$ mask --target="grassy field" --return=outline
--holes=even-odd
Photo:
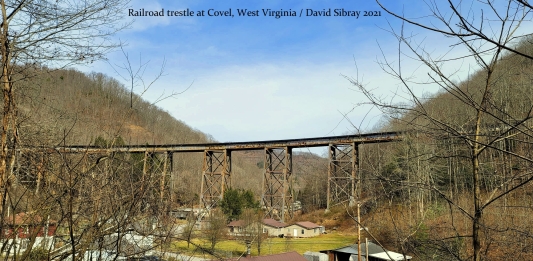
[[[301,254],[307,251],[317,251],[342,247],[356,242],[356,238],[351,235],[346,235],[335,233],[330,234],[324,234],[317,237],[309,238],[266,238],[261,246],[261,255],[273,254],[291,251],[296,251]],[[226,256],[231,255],[235,256],[243,253],[246,248],[244,242],[237,240],[223,240],[216,244],[216,252]],[[198,249],[192,245],[188,248],[187,246],[187,242],[181,241],[174,243],[171,250],[185,254],[192,255],[200,254],[199,253]],[[208,243],[202,240],[195,239],[193,243],[203,247],[208,248]],[[252,255],[258,255],[257,246],[252,244]]]

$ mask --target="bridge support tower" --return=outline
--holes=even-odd
[[[345,203],[347,202],[349,206],[354,206],[358,197],[357,194],[357,189],[359,184],[358,173],[358,143],[344,143],[342,144],[330,144],[328,149],[329,153],[328,179],[327,196],[327,212],[333,206],[337,204]]]
[[[225,189],[231,185],[231,151],[225,149],[223,150],[204,150],[204,156],[203,171],[201,187],[200,203],[204,208],[209,209],[217,205],[218,201],[222,199]]]
[[[292,204],[293,200],[292,189],[292,148],[288,147],[275,147],[271,148],[265,148],[265,168],[263,180],[262,206],[266,211],[265,216],[271,218],[275,218],[279,219],[283,222],[287,216],[292,217]]]

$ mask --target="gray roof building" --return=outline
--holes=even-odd
[[[365,242],[361,244],[361,256],[363,261],[381,261],[385,260],[390,261],[398,261],[409,260],[413,258],[411,256],[405,255],[391,251],[386,250],[380,246],[371,242],[368,242],[368,247]],[[353,260],[357,260],[358,252],[358,246],[359,245],[355,244],[331,250],[324,250],[319,252],[328,254],[330,261],[349,261],[351,256]],[[368,249],[368,260],[366,260],[367,252],[367,247]]]

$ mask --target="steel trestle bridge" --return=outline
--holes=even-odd
[[[222,197],[226,188],[230,186],[231,174],[231,151],[264,150],[264,169],[261,200],[261,205],[266,211],[266,216],[284,220],[287,214],[292,215],[291,207],[293,202],[292,187],[292,149],[297,148],[322,147],[328,146],[329,156],[327,198],[327,209],[336,204],[347,201],[353,205],[357,197],[356,188],[358,180],[359,154],[359,145],[366,144],[397,141],[403,138],[400,132],[382,132],[378,133],[280,140],[192,144],[154,145],[133,145],[104,148],[96,146],[59,146],[52,149],[60,153],[108,154],[116,152],[133,153],[145,153],[144,164],[146,165],[147,159],[157,154],[164,154],[164,167],[163,172],[169,171],[172,176],[173,162],[172,157],[174,153],[203,152],[203,163],[200,202],[203,207],[208,208],[214,207]],[[20,150],[34,150],[29,147]]]

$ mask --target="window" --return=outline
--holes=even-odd
[[[267,229],[265,228],[263,228],[263,233],[267,233]]]
[[[303,228],[301,231],[302,236],[304,234],[305,230]]]

